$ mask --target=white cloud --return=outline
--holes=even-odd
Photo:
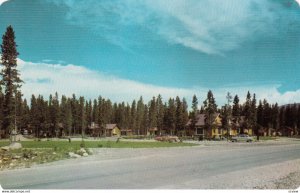
[[[0,6],[5,2],[10,1],[8,0],[0,0]]]
[[[300,0],[295,0],[298,4],[300,7]]]
[[[124,101],[129,102],[142,96],[143,96],[146,101],[159,94],[166,100],[170,97],[174,97],[178,96],[186,98],[190,105],[192,96],[196,94],[199,100],[199,104],[202,104],[202,102],[205,98],[208,88],[192,88],[188,89],[182,88],[174,88],[158,86],[120,78],[93,71],[84,67],[70,64],[68,65],[39,63],[26,62],[22,60],[18,60],[18,64],[21,75],[21,77],[26,83],[22,86],[22,90],[26,98],[30,98],[32,94],[36,95],[40,94],[46,97],[56,92],[70,96],[74,93],[78,96],[84,96],[92,99],[96,98],[100,95],[104,97],[109,98],[113,101],[118,102]],[[278,91],[279,85],[253,85],[251,86],[233,86],[222,88],[212,89],[212,90],[219,105],[223,105],[225,102],[225,97],[228,91],[233,95],[238,94],[241,101],[244,101],[248,89],[252,93],[256,93],[259,100],[264,98],[273,103],[277,102],[280,104],[292,103],[300,101],[300,90],[286,92],[282,94]]]
[[[113,43],[125,47],[134,41],[117,33],[125,26],[132,25],[137,25],[159,35],[172,44],[179,44],[198,51],[209,54],[222,54],[227,51],[236,49],[243,43],[254,38],[260,38],[262,34],[267,37],[270,33],[275,34],[278,30],[276,26],[278,18],[282,17],[283,9],[278,2],[266,0],[228,0],[224,1],[216,0],[163,0],[142,0],[100,1],[95,0],[83,1],[78,1],[70,0],[66,1],[58,0],[47,0],[54,2],[58,5],[66,5],[69,9],[66,18],[71,24],[89,28],[106,38]]]

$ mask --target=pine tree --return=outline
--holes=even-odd
[[[175,132],[176,124],[175,126],[176,120],[176,109],[175,100],[172,98],[170,98],[168,102],[168,106],[166,116],[166,124],[168,129],[168,133],[172,134],[171,135],[175,134]]]
[[[80,115],[79,113],[80,117],[79,115],[80,126],[82,138],[84,136],[87,122],[86,121],[85,105],[85,101],[84,97],[80,97],[79,100],[79,109]]]
[[[196,96],[197,95],[194,95],[192,101],[192,112],[190,114],[191,124],[191,128],[194,132],[195,128],[195,126],[197,119],[196,121],[196,117],[198,112],[198,100]]]
[[[2,126],[6,134],[12,132],[15,128],[16,111],[15,113],[15,98],[16,94],[20,88],[22,81],[20,77],[19,73],[17,69],[17,57],[19,53],[17,51],[17,45],[15,41],[15,34],[12,26],[8,26],[5,33],[2,38],[3,41],[1,47],[2,56],[1,57],[1,63],[3,67],[0,73],[2,77],[1,85],[3,85],[5,90],[4,91],[3,115],[3,124]]]
[[[251,104],[252,103],[251,100],[251,95],[249,91],[247,93],[245,104],[244,102],[243,114],[245,117],[245,119],[244,128],[249,129],[251,126],[252,119]],[[242,133],[244,132],[242,129]]]
[[[131,116],[130,117],[130,126],[129,126],[133,131],[136,135],[138,132],[137,133],[136,122],[137,115],[136,113],[137,109],[136,108],[136,102],[137,101],[133,100],[130,111]]]
[[[214,120],[213,119],[214,115],[217,111],[217,106],[215,102],[215,100],[213,94],[211,90],[209,90],[207,94],[207,99],[203,102],[204,106],[204,111],[206,115],[206,125],[210,131],[212,129],[212,125]]]
[[[4,96],[2,91],[2,87],[0,85],[0,140],[3,135],[4,135],[5,131],[2,126],[3,126],[3,110]]]
[[[136,124],[137,130],[137,134],[140,135],[143,127],[144,111],[144,105],[145,107],[143,100],[142,96],[141,96],[137,104],[137,110],[136,114],[137,112]]]
[[[277,130],[279,125],[279,108],[277,102],[274,106],[273,104],[272,111],[272,127]]]
[[[239,98],[238,95],[235,95],[233,102],[232,113],[233,116],[238,118],[238,122],[241,114],[239,113],[241,113],[240,110]]]
[[[253,94],[253,95],[251,103],[251,112],[250,123],[250,127],[255,130],[255,133],[258,134],[257,120],[257,116],[256,101],[257,103],[256,98],[256,94]]]
[[[261,100],[259,100],[259,104],[257,108],[257,123],[259,127],[262,127],[264,124],[264,118],[263,120],[264,116],[263,114],[264,112],[263,105]]]
[[[222,124],[226,130],[227,132],[227,141],[230,134],[230,122],[232,114],[232,110],[231,106],[232,98],[231,94],[228,92],[226,96],[227,102],[227,103],[224,107],[223,117],[222,120]]]
[[[149,124],[150,128],[154,128],[157,127],[157,106],[155,97],[154,96],[150,102],[149,107]]]
[[[90,100],[88,101],[86,101],[86,106],[85,104],[86,110],[86,118],[87,126],[90,126],[92,122],[93,116],[92,105],[92,101]]]
[[[184,130],[183,129],[184,125],[183,120],[183,113],[182,115],[183,110],[182,107],[182,103],[179,97],[177,96],[175,100],[176,111],[175,118],[175,135],[178,135],[178,131]]]
[[[185,129],[187,123],[189,118],[188,111],[188,106],[187,102],[185,98],[183,98],[182,101],[182,119],[183,129]],[[185,134],[186,136],[186,133]]]
[[[161,95],[158,95],[156,102],[156,106],[157,114],[156,112],[157,119],[156,117],[157,122],[157,126],[159,131],[159,134],[161,134],[163,128],[164,122],[164,106],[163,104]]]

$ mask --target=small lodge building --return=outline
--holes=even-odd
[[[132,130],[130,129],[121,129],[121,136],[132,136],[133,134]]]
[[[160,134],[158,132],[158,128],[156,127],[152,127],[154,128],[149,128],[147,131],[147,136],[154,136]]]
[[[191,118],[186,125],[186,133],[191,136],[198,137],[202,139],[219,139],[223,137],[223,136],[227,136],[227,129],[225,129],[222,125],[222,118],[219,113],[216,113],[212,115],[212,124],[210,128],[208,126],[207,121],[206,114],[197,114],[196,117],[195,128],[193,131],[191,128]],[[229,136],[234,136],[243,133],[250,135],[253,135],[253,131],[252,128],[245,128],[245,119],[244,115],[239,117],[234,117],[230,120],[229,121],[230,128],[228,130]]]
[[[223,135],[222,120],[219,113],[216,113],[212,115],[212,124],[210,128],[208,128],[206,114],[198,114],[196,115],[195,130],[191,133],[191,129],[190,131],[192,120],[190,119],[186,125],[189,131],[188,133],[193,134],[191,135],[203,139],[210,139],[219,138]]]
[[[100,124],[98,124],[94,122],[92,122],[91,125],[88,126],[87,130],[87,134],[91,135],[89,136],[98,137],[103,136],[104,132],[99,125]]]
[[[106,124],[105,128],[105,132],[104,132],[106,137],[114,137],[112,136],[120,137],[121,135],[121,131],[117,125],[118,124]]]

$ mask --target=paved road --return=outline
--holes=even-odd
[[[95,150],[95,154],[89,157],[85,158],[58,161],[58,162],[35,166],[31,168],[0,172],[0,183],[3,188],[10,189],[16,188],[25,189],[113,189],[173,188],[200,188],[207,187],[200,183],[205,179],[221,174],[225,174],[268,165],[287,161],[300,159],[300,141],[287,142],[289,143],[271,144],[267,143],[261,144],[238,144],[226,143],[221,145],[173,148],[143,149],[101,149]]]

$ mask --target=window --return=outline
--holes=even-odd
[[[204,133],[204,129],[202,128],[197,128],[197,135],[203,135]]]

